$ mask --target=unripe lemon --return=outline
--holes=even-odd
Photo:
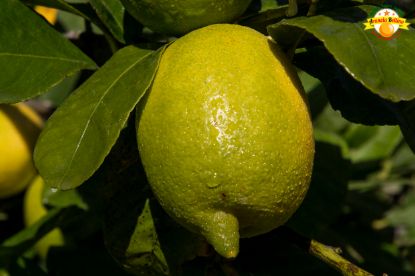
[[[201,27],[216,23],[224,23],[232,21],[242,14],[250,4],[251,0],[122,0],[133,16],[145,26],[156,32],[171,35],[180,35]]]
[[[38,115],[26,105],[21,104],[10,105],[0,104],[0,198],[5,198],[16,194],[22,191],[36,174],[36,170],[32,160],[32,155],[35,143],[41,129],[42,121]]]
[[[25,195],[24,202],[24,221],[26,226],[29,226],[35,223],[45,215],[47,214],[47,210],[44,206],[42,202],[42,196],[44,187],[44,183],[43,179],[38,175],[33,181],[28,188]],[[62,233],[59,229],[54,229],[37,242],[35,246],[36,251],[43,260],[46,259],[49,248],[53,246],[62,246],[64,243],[64,239]]]
[[[239,237],[250,237],[267,232],[285,223],[301,204],[309,185],[314,154],[314,145],[311,120],[301,84],[294,70],[276,45],[261,34],[249,28],[236,25],[220,24],[206,27],[192,32],[176,41],[166,49],[151,88],[143,102],[137,120],[137,136],[140,155],[150,184],[156,197],[167,212],[178,222],[190,230],[202,234],[218,253],[227,258],[235,257],[239,251]]]

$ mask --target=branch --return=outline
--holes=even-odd
[[[319,259],[332,267],[337,270],[345,276],[372,276],[374,275],[366,271],[347,260],[341,256],[341,249],[325,245],[315,240],[304,237],[292,230],[286,227],[282,227],[281,231],[282,235],[289,240],[298,247],[305,251],[311,255]]]
[[[319,241],[311,240],[310,245],[308,252],[315,257],[328,264],[346,276],[367,276],[374,275],[360,268],[354,264],[350,262],[338,254],[341,254],[341,249],[328,246],[318,242]]]

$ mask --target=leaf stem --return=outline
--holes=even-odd
[[[297,0],[289,0],[288,3],[289,1],[288,5],[288,9],[286,13],[287,17],[291,17],[295,16],[298,12],[298,9]]]
[[[331,266],[346,276],[368,276],[372,274],[360,268],[354,264],[350,262],[338,254],[341,254],[341,249],[328,246],[314,240],[310,240],[310,246],[308,252],[313,256],[317,258]]]
[[[316,15],[317,7],[319,0],[311,0],[311,1],[307,15],[308,16],[312,16]]]

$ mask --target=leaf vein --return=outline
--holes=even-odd
[[[41,56],[37,55],[25,54],[5,53],[0,53],[0,57],[3,56],[11,56],[28,58],[45,59],[54,60],[58,60],[75,63],[85,63],[84,61],[69,59],[68,58],[54,57]]]
[[[73,153],[63,176],[59,182],[58,185],[60,187],[67,177],[71,167],[76,155],[77,155],[79,148],[85,136],[92,119],[92,118],[100,105],[102,104],[102,101],[109,92],[122,77],[135,66],[148,56],[152,54],[153,53],[148,53],[123,71],[109,86],[104,92],[103,94],[97,102],[97,103],[91,113],[91,114],[87,120],[84,128],[81,134],[78,142]]]

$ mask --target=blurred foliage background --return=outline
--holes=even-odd
[[[44,200],[53,211],[29,232],[18,232],[23,229],[22,210],[23,194],[0,202],[0,262],[7,270],[0,271],[1,275],[127,275],[122,265],[127,271],[140,266],[143,275],[163,275],[169,272],[191,275],[339,275],[333,269],[296,247],[284,237],[283,230],[279,229],[258,237],[241,241],[241,252],[236,260],[228,261],[221,259],[206,244],[171,221],[155,201],[146,182],[142,168],[137,170],[140,166],[133,133],[135,128],[130,121],[104,164],[86,184],[74,190],[64,192],[47,189],[44,193]],[[344,256],[361,267],[377,275],[415,275],[415,156],[404,139],[398,126],[380,125],[369,126],[351,122],[345,119],[340,112],[333,109],[333,97],[329,87],[314,77],[299,69],[299,74],[308,96],[315,130],[316,154],[311,188],[302,206],[286,225],[303,235],[329,245],[342,248]],[[103,33],[94,25],[71,13],[60,11],[55,28],[101,65],[112,56],[112,50]],[[67,78],[44,95],[28,102],[46,118],[62,103],[64,99],[92,74],[88,71],[83,71]],[[58,225],[65,232],[66,246],[51,249],[46,262],[41,262],[30,248],[42,234]],[[269,10],[276,11],[285,1],[254,1],[243,22],[258,25],[258,30],[266,20],[250,22],[250,15]],[[162,37],[154,39],[154,34],[136,36],[133,32],[127,39],[132,43],[151,48],[159,46],[150,40],[169,41]],[[411,20],[415,9],[414,1],[396,1]],[[88,1],[69,1],[82,5]],[[341,4],[342,1],[333,1],[330,5]],[[131,24],[138,26],[130,17]]]

